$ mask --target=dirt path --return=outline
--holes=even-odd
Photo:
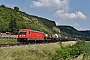
[[[83,56],[83,54],[80,55],[76,58],[73,60],[82,60]]]

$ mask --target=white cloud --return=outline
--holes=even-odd
[[[73,24],[73,26],[77,27],[81,26],[77,23]]]
[[[32,1],[31,7],[36,8],[44,8],[48,9],[46,8],[51,9],[60,9],[56,11],[53,16],[56,16],[54,17],[59,18],[59,20],[68,20],[81,19],[86,19],[87,17],[80,11],[73,13],[69,13],[70,8],[69,7],[69,1],[71,0],[40,0],[36,1]]]
[[[80,11],[75,13],[70,13],[66,12],[63,10],[57,10],[54,14],[54,16],[58,18],[63,20],[68,19],[86,19],[86,16],[81,12]]]
[[[42,8],[40,7],[45,8],[51,8],[49,9],[53,8],[55,9],[58,8],[62,8],[68,10],[69,9],[68,4],[69,0],[41,0],[37,1],[32,1],[32,3],[31,7],[37,7]]]
[[[80,12],[76,12],[76,16],[77,18],[86,19],[86,17],[83,13],[79,11]]]

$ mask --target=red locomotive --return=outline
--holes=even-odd
[[[20,29],[18,33],[18,41],[22,42],[27,41],[25,42],[32,40],[44,40],[44,32],[41,32],[28,29]]]

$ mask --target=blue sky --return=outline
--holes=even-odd
[[[6,6],[12,8],[15,6],[19,7],[20,10],[27,13],[31,15],[35,15],[41,17],[46,18],[50,20],[55,21],[57,25],[67,25],[72,26],[78,30],[90,30],[90,22],[89,24],[90,20],[90,0],[0,0],[0,5],[4,4]]]

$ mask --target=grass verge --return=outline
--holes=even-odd
[[[57,43],[53,43],[43,44],[31,44],[23,46],[19,46],[7,47],[1,47],[0,50],[0,60],[52,60],[52,58],[56,52],[56,50],[61,48],[60,44],[58,41]],[[67,44],[67,42],[61,44],[65,47],[65,45],[69,45],[74,43],[71,42]],[[75,41],[75,43],[76,43],[76,42]]]
[[[0,44],[15,44],[20,42],[17,42],[17,39],[11,38],[0,38]]]

